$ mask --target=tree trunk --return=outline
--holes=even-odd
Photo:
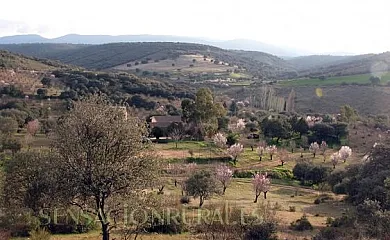
[[[336,165],[334,164],[333,164],[333,168],[334,170]]]
[[[267,192],[264,192],[264,199],[267,199]]]
[[[235,157],[233,161],[234,161],[234,165],[236,165],[237,157]]]
[[[316,153],[313,153],[313,158],[317,157],[316,156]]]
[[[256,194],[255,198],[254,203],[257,203],[257,199],[258,201],[259,194]]]
[[[163,194],[163,190],[165,186],[164,184],[162,187],[158,189],[158,193],[156,194]]]
[[[102,221],[102,240],[109,240],[109,234],[108,227],[108,223],[103,223]]]
[[[177,180],[175,178],[174,183],[175,187],[177,187]]]
[[[259,160],[262,161],[262,156],[259,156]]]
[[[221,195],[224,195],[227,187],[225,185],[223,188],[223,194]]]
[[[204,200],[202,196],[200,196],[200,199],[199,208],[201,208],[204,202]]]
[[[270,158],[270,160],[273,160],[273,155],[271,153]]]
[[[283,167],[284,164],[284,161],[281,161]]]
[[[294,148],[293,149],[292,147],[291,152],[294,153]]]
[[[178,148],[178,144],[176,140],[175,144],[176,150]]]
[[[303,158],[303,154],[302,151],[300,157]]]
[[[254,151],[252,144],[251,146],[251,150]]]

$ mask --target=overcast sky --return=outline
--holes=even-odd
[[[189,36],[224,40],[242,38],[256,40],[278,46],[302,49],[317,53],[332,52],[361,53],[376,52],[382,52],[390,50],[390,2],[386,0],[372,0],[368,1],[354,0],[270,0],[266,1],[260,0],[159,0],[107,0],[103,1],[71,0],[62,1],[48,0],[2,0],[0,18],[0,36],[33,33],[52,38],[71,33],[84,34],[107,34],[111,35],[134,34],[155,34]]]

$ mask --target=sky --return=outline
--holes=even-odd
[[[27,34],[37,34],[51,38],[73,33],[80,34],[104,34],[111,35],[146,34],[188,36],[219,40],[242,39],[250,39],[282,47],[300,49],[315,53],[377,53],[390,51],[390,1],[386,0],[355,1],[345,0],[215,0],[124,0],[93,0],[2,0],[0,15],[0,36]]]

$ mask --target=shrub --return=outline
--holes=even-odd
[[[308,216],[304,215],[299,219],[298,219],[294,222],[291,223],[291,229],[292,229],[296,231],[301,231],[312,230],[313,228],[313,227],[307,218],[307,217]]]
[[[180,200],[180,203],[183,204],[189,204],[190,202],[191,201],[189,196],[182,196]]]
[[[227,139],[227,143],[229,146],[233,145],[237,143],[239,138],[239,135],[234,133],[230,133],[229,135],[228,133]]]
[[[336,184],[333,188],[333,192],[337,194],[346,194],[346,187],[344,183],[338,183],[340,184]]]
[[[51,237],[50,233],[43,229],[40,229],[39,227],[39,229],[31,231],[30,234],[30,235],[29,239],[32,240],[49,240]]]
[[[244,238],[246,240],[252,240],[256,239],[267,240],[275,240],[278,238],[275,236],[276,230],[277,225],[273,222],[264,222],[266,223],[258,224],[249,227],[248,230],[246,230]]]
[[[197,157],[188,157],[186,160],[187,163],[207,164],[211,162],[226,162],[226,163],[230,161],[232,159],[229,157],[215,157],[211,158]]]
[[[171,234],[179,234],[185,231],[186,229],[181,215],[180,214],[176,216],[171,216],[170,214],[166,214],[166,212],[162,212],[160,216],[162,217],[155,217],[151,222],[151,223],[150,227],[146,228],[146,232],[152,233]]]
[[[333,200],[333,197],[329,195],[325,194],[320,195],[316,200],[315,198],[314,204],[318,204],[326,202],[328,200]]]
[[[243,171],[235,170],[233,174],[233,177],[236,178],[253,178],[254,174],[255,176],[254,172],[250,171]]]
[[[281,167],[277,167],[271,170],[267,170],[268,175],[273,179],[279,179],[288,180],[292,180],[294,177],[293,172],[289,169],[288,169]]]
[[[289,206],[289,212],[296,212],[296,207],[294,206]]]

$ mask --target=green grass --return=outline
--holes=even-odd
[[[247,80],[248,81],[241,81],[229,83],[230,86],[249,86],[255,81],[251,81]]]
[[[297,79],[285,81],[281,81],[279,84],[283,86],[322,86],[341,85],[342,83],[353,84],[351,83],[363,84],[367,84],[371,83],[369,79],[372,76],[369,74],[362,74],[360,75],[355,75],[347,76],[335,77],[327,78],[326,80],[314,79]],[[386,85],[390,80],[390,73],[388,73],[383,76],[382,77],[381,81],[381,85]]]

